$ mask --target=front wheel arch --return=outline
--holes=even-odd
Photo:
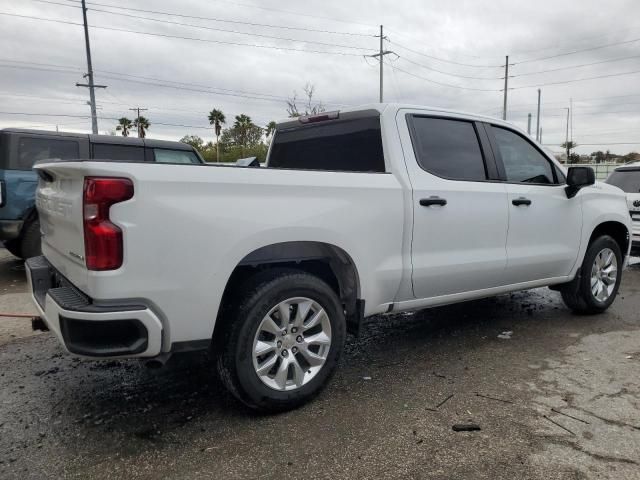
[[[630,234],[627,228],[623,223],[616,221],[609,221],[598,224],[593,230],[588,243],[587,250],[594,240],[602,236],[607,235],[613,238],[619,246],[624,260],[627,255],[630,243]]]

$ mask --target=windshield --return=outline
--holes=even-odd
[[[636,193],[640,192],[640,169],[635,170],[619,170],[612,172],[605,182],[618,187],[627,193]]]

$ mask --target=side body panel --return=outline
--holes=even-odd
[[[391,174],[347,173],[246,168],[198,165],[118,164],[92,162],[48,164],[42,167],[56,176],[80,179],[85,176],[125,176],[133,179],[135,194],[131,200],[111,207],[111,220],[124,230],[124,264],[119,270],[105,272],[82,272],[82,261],[65,253],[63,243],[55,240],[43,242],[43,253],[55,267],[65,271],[72,282],[91,297],[101,299],[141,298],[156,306],[164,324],[164,349],[169,348],[169,343],[211,338],[222,294],[232,271],[245,256],[261,247],[281,242],[302,241],[324,242],[339,247],[350,255],[358,271],[360,282],[359,298],[366,298],[366,315],[383,312],[396,296],[403,271],[402,248],[404,215],[403,190],[397,179]],[[76,224],[53,220],[51,227],[68,231],[58,233],[62,239],[81,228],[81,196],[74,194],[68,220]],[[43,187],[40,191],[43,205],[57,195]]]

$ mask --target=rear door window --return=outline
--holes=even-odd
[[[47,159],[78,159],[79,155],[79,145],[78,141],[35,137],[28,137],[24,136],[19,138],[17,159],[13,163],[12,168],[20,170],[31,170],[35,162]]]
[[[141,162],[145,161],[144,148],[142,147],[127,145],[105,144],[95,143],[97,144],[93,144],[93,158],[97,160],[127,161],[132,162]]]
[[[360,172],[384,172],[385,168],[379,116],[330,122],[292,128],[276,132],[267,165],[271,168],[282,168]]]
[[[454,180],[478,181],[487,180],[487,173],[484,160],[477,133],[473,122],[429,117],[413,116],[410,121],[411,133],[414,150],[418,162],[422,169],[437,176]]]
[[[627,193],[640,193],[640,169],[636,170],[621,170],[612,172],[605,182],[618,187]]]
[[[174,150],[158,148],[153,149],[155,160],[155,162],[160,163],[196,164],[201,163],[197,156],[193,151],[183,150]]]

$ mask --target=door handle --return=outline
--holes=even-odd
[[[520,197],[512,200],[512,204],[515,206],[528,206],[532,204],[531,200],[524,197]]]
[[[419,202],[421,206],[427,206],[425,207],[437,205],[440,206],[444,206],[447,204],[447,200],[436,196],[432,196],[430,197],[425,199],[421,199]]]

